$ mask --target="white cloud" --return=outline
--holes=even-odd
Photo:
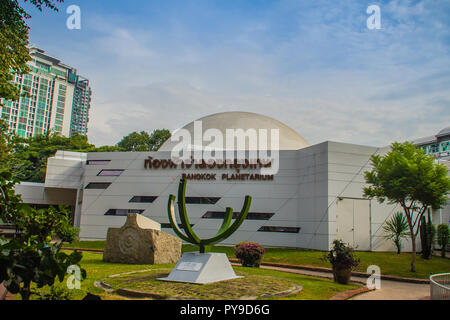
[[[216,25],[195,26],[197,16],[170,13],[164,27],[153,28],[132,24],[125,16],[98,14],[89,16],[85,26],[91,32],[86,41],[75,42],[65,51],[62,45],[53,54],[74,65],[92,81],[93,99],[89,128],[89,139],[97,145],[117,143],[123,136],[133,131],[150,130],[164,127],[173,130],[205,115],[217,112],[241,110],[260,113],[276,118],[294,128],[311,143],[332,140],[382,146],[394,141],[430,135],[448,125],[448,117],[442,116],[449,108],[450,94],[447,90],[450,80],[446,70],[450,70],[447,15],[433,1],[391,1],[381,5],[382,30],[370,31],[365,26],[367,16],[364,2],[342,1],[332,4],[328,1],[301,3],[297,1],[283,1],[264,14],[228,21],[218,21]]]

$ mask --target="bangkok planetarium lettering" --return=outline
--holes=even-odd
[[[156,159],[152,157],[148,157],[144,162],[144,168],[152,170],[165,169],[178,169],[187,170],[191,169],[200,170],[210,170],[214,169],[229,170],[235,170],[235,173],[222,173],[222,174],[207,172],[197,173],[183,173],[181,178],[189,180],[218,180],[218,176],[223,180],[231,181],[235,180],[244,181],[274,181],[274,175],[269,175],[257,173],[253,173],[241,172],[241,170],[258,170],[262,168],[270,168],[272,165],[272,160],[268,159],[246,159],[242,160],[238,159],[228,159],[224,161],[219,159],[210,159],[205,161],[204,159],[199,163],[195,163],[194,159],[192,158],[187,161],[180,160],[176,162],[171,159]]]

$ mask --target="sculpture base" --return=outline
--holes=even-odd
[[[204,284],[227,280],[242,278],[236,275],[225,253],[210,253],[188,252],[183,254],[183,255],[167,278],[158,278],[158,280],[169,281],[194,283],[199,284]]]

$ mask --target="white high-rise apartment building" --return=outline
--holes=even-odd
[[[92,92],[87,79],[77,75],[77,69],[64,64],[58,59],[46,54],[44,50],[32,46],[29,48],[32,59],[29,63],[31,70],[30,74],[20,75],[15,75],[14,82],[21,92],[20,98],[16,101],[3,101],[0,110],[1,118],[9,123],[9,130],[22,137],[28,137],[53,131],[69,137],[77,132],[86,136],[87,130],[88,116]]]

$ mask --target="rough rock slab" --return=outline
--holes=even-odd
[[[134,213],[127,215],[126,223],[120,228],[109,228],[107,234],[107,238],[105,250],[103,256],[103,261],[108,262],[131,264],[156,264],[175,263],[181,258],[181,247],[182,243],[180,239],[174,236],[160,230],[160,224],[146,217]]]

